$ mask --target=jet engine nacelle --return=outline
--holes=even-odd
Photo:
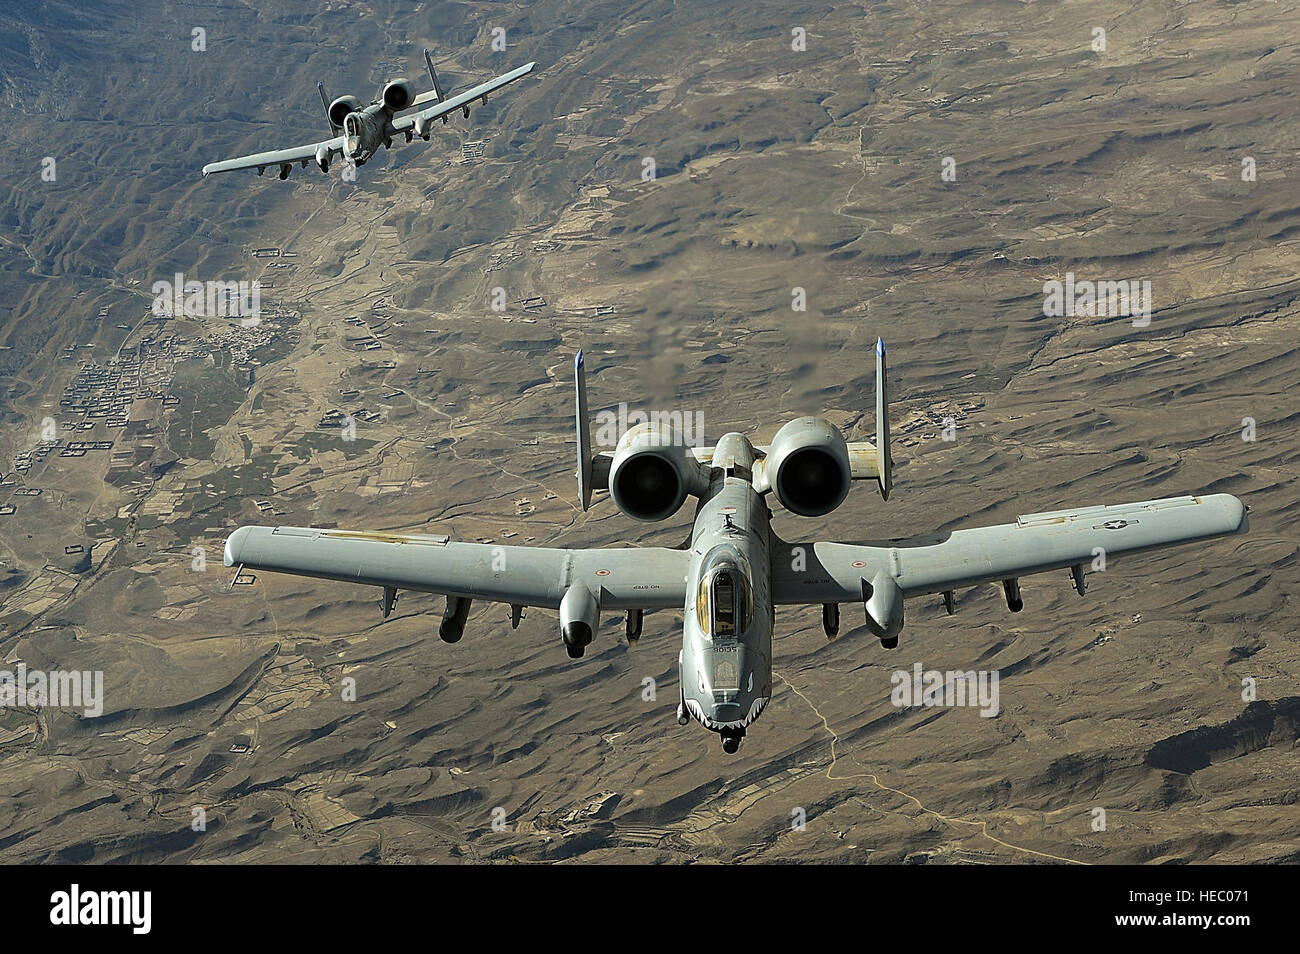
[[[584,655],[585,647],[591,643],[599,624],[599,605],[595,597],[585,585],[578,584],[569,587],[562,598],[559,611],[561,633],[571,658],[580,658]]]
[[[779,430],[770,446],[765,466],[769,484],[780,502],[788,510],[799,515],[815,517],[825,515],[836,509],[847,496],[852,476],[846,440],[837,428],[822,418],[809,416],[790,421]]]
[[[382,94],[382,100],[386,108],[395,112],[410,107],[418,94],[416,87],[410,80],[403,79],[390,82],[384,87]]]
[[[678,511],[689,492],[700,492],[699,464],[678,435],[673,435],[670,428],[649,421],[630,428],[619,440],[608,477],[611,496],[622,512],[640,521],[651,522],[667,519]]]
[[[363,104],[357,97],[350,95],[345,95],[333,100],[328,109],[328,115],[331,123],[336,127],[342,127],[345,117],[353,112],[359,111],[363,108]]]

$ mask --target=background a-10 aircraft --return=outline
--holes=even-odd
[[[214,173],[253,168],[261,175],[267,167],[279,166],[279,179],[287,179],[294,163],[298,161],[304,168],[311,160],[326,174],[332,160],[340,154],[359,167],[376,154],[380,146],[390,149],[394,136],[403,135],[408,144],[416,134],[428,142],[433,123],[440,117],[445,124],[450,113],[460,110],[469,119],[471,104],[477,100],[486,103],[488,95],[531,72],[536,64],[532,62],[449,98],[441,86],[429,50],[425,49],[424,56],[433,89],[419,94],[413,82],[405,79],[391,81],[384,86],[380,98],[366,105],[353,95],[345,95],[330,101],[322,83],[317,84],[331,132],[331,139],[287,149],[267,152],[206,164],[202,170],[204,176]],[[400,118],[396,115],[409,109],[418,110]]]
[[[986,583],[1001,584],[1011,612],[1023,609],[1019,580],[1024,575],[1067,569],[1079,594],[1084,593],[1084,568],[1103,547],[1109,568],[1115,557],[1246,531],[1247,511],[1236,497],[1225,494],[1175,497],[1113,506],[1088,506],[1022,516],[1010,524],[876,542],[784,541],[771,528],[770,498],[800,516],[826,516],[843,503],[854,480],[873,479],[887,500],[892,483],[885,348],[877,342],[876,443],[849,442],[835,426],[820,417],[802,417],[783,425],[769,444],[755,446],[743,433],[725,433],[713,447],[689,447],[662,422],[642,423],[624,433],[613,452],[593,453],[589,431],[583,354],[575,359],[579,498],[585,511],[595,490],[606,490],[622,512],[639,521],[662,521],[676,514],[689,495],[699,499],[690,540],[686,547],[544,548],[453,542],[447,536],[411,533],[376,533],[289,527],[240,527],[226,540],[225,564],[382,587],[381,613],[387,618],[401,588],[446,595],[447,604],[438,633],[448,643],[460,641],[473,599],[509,603],[513,628],[528,605],[558,610],[560,632],[570,657],[581,658],[597,633],[603,612],[625,612],[629,644],[640,636],[644,612],[664,609],[683,612],[678,722],[696,721],[721,736],[724,750],[733,753],[772,695],[772,639],[777,605],[821,605],[826,635],[838,634],[840,604],[861,603],[868,628],[886,649],[896,647],[904,622],[904,600],[941,593],[949,614],[954,610],[954,590]]]

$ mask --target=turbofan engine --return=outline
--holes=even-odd
[[[672,434],[670,428],[651,422],[639,424],[629,429],[619,440],[609,472],[609,487],[611,496],[621,511],[637,520],[651,522],[667,519],[676,513],[689,493],[701,491],[700,465],[679,437]]]
[[[333,100],[328,109],[328,117],[334,127],[342,127],[346,116],[363,108],[363,104],[357,97],[350,95],[345,95]]]
[[[814,517],[826,515],[836,509],[846,497],[850,486],[852,473],[845,438],[837,428],[822,418],[809,416],[790,421],[778,431],[770,446],[765,466],[770,486],[783,506],[795,514]]]
[[[382,94],[382,101],[387,109],[394,112],[402,110],[411,106],[417,95],[417,89],[411,81],[403,79],[390,82],[384,87]]]

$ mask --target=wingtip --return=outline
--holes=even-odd
[[[1249,513],[1249,507],[1237,497],[1232,495],[1227,495],[1229,500],[1228,509],[1231,516],[1236,518],[1237,524],[1235,532],[1239,534],[1243,534],[1248,532],[1250,528]]]
[[[885,347],[883,342],[883,338],[879,337],[878,338],[876,349],[878,355],[884,356],[885,352]]]
[[[223,560],[225,566],[233,566],[239,559],[239,551],[244,540],[249,534],[249,527],[240,527],[231,533],[227,539],[224,547]]]
[[[582,370],[585,366],[585,359],[582,350],[579,350],[576,355],[574,365],[576,370]]]

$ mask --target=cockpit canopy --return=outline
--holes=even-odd
[[[712,549],[704,558],[696,600],[698,625],[705,636],[711,639],[737,638],[748,630],[753,616],[753,593],[750,568],[747,560],[734,546],[723,544]]]

